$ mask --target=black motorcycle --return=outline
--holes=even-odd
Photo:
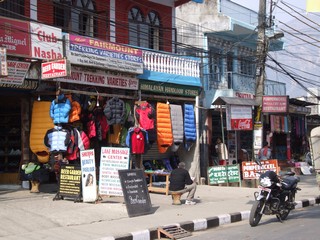
[[[297,187],[298,182],[300,181],[299,177],[294,176],[295,172],[287,172],[284,176],[280,177],[273,171],[267,171],[261,174],[259,180],[259,192],[254,192],[255,201],[251,209],[249,220],[250,225],[253,227],[258,225],[260,221],[263,214],[268,215],[275,215],[281,222],[287,218],[291,210],[295,209],[295,195],[297,191],[302,189]]]

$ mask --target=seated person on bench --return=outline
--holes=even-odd
[[[187,198],[185,204],[189,205],[193,205],[197,203],[193,201],[196,189],[196,182],[194,182],[191,178],[189,173],[185,168],[185,164],[184,162],[180,162],[177,168],[172,171],[170,175],[170,182],[169,189],[171,192],[178,193],[182,194],[188,192]]]

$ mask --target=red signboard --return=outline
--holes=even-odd
[[[30,31],[29,23],[27,22],[16,20],[11,19],[3,17],[0,17],[1,26],[0,29],[0,47],[5,47],[7,50],[7,54],[10,55],[29,57],[31,56]]]
[[[288,96],[263,96],[262,107],[262,112],[267,113],[287,113],[289,104],[288,103]]]
[[[278,175],[279,170],[278,165],[278,160],[274,159],[270,160],[262,160],[261,162],[261,166],[254,162],[242,162],[242,173],[243,179],[258,179],[260,174],[267,171],[267,170],[271,170],[276,172]]]
[[[252,125],[252,119],[231,119],[231,130],[252,130],[253,123]]]
[[[66,59],[61,59],[59,60],[51,61],[42,63],[41,66],[41,71],[42,73],[41,78],[44,79],[55,78],[68,76],[68,72],[67,61]]]

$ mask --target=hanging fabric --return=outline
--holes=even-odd
[[[185,144],[185,148],[188,152],[189,151],[196,140],[196,131],[195,118],[194,109],[193,105],[189,104],[184,104],[184,128]]]
[[[184,135],[183,126],[183,118],[182,107],[179,105],[171,104],[170,107],[171,120],[172,128],[173,140],[173,144],[171,148],[172,151],[175,152],[177,151],[179,147],[183,142]]]
[[[156,114],[157,128],[157,139],[158,149],[160,153],[165,153],[170,146],[171,146],[173,142],[172,129],[170,113],[170,105],[165,103],[162,103],[158,102],[157,105],[156,110],[157,116]]]

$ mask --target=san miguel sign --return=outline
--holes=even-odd
[[[59,59],[61,60],[56,60],[47,62],[43,62],[41,65],[41,78],[44,79],[56,78],[63,77],[70,75],[70,67],[67,60],[65,59]]]

